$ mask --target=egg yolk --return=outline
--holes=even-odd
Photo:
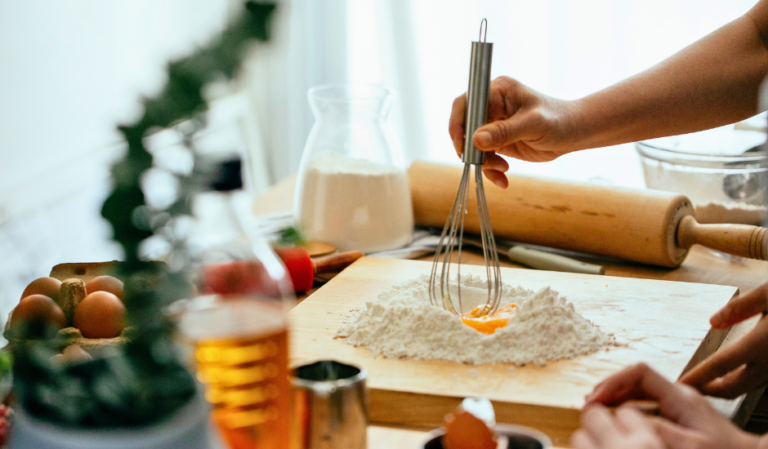
[[[487,305],[479,306],[469,312],[462,315],[461,318],[464,324],[473,328],[476,330],[485,334],[493,334],[497,329],[507,325],[510,317],[514,312],[515,304],[509,304],[500,308],[494,314],[487,314],[489,308]]]

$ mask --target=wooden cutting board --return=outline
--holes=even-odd
[[[389,359],[374,355],[369,349],[347,345],[343,339],[333,339],[335,332],[356,307],[362,307],[392,285],[429,273],[431,262],[362,258],[352,265],[296,307],[291,313],[291,359],[293,365],[321,359],[332,359],[365,367],[368,371],[370,395],[369,417],[371,422],[427,427],[439,427],[446,413],[452,411],[463,397],[487,397],[494,402],[498,421],[530,426],[546,432],[556,444],[566,444],[571,433],[578,428],[579,410],[584,403],[583,397],[602,379],[630,364],[643,360],[671,380],[677,379],[687,368],[716,350],[726,335],[725,331],[710,330],[709,317],[731,299],[739,290],[735,287],[506,268],[502,268],[503,282],[535,290],[548,285],[567,297],[580,313],[625,344],[575,359],[549,363],[545,366],[529,365],[520,367],[506,364],[467,365],[449,362]],[[461,272],[484,274],[484,267],[464,265]]]

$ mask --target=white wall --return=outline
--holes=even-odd
[[[163,85],[165,65],[169,58],[185,54],[224,24],[229,6],[227,0],[3,0],[0,4],[0,210],[5,209],[6,216],[26,212],[25,204],[41,201],[63,189],[79,187],[90,178],[105,177],[107,166],[105,161],[113,157],[118,136],[115,130],[117,124],[135,119],[139,113],[139,94],[149,95]]]

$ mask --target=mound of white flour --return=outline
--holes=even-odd
[[[506,325],[488,336],[462,323],[460,318],[443,309],[430,304],[428,292],[429,276],[422,276],[418,279],[397,285],[379,295],[378,299],[367,304],[338,329],[336,337],[345,337],[348,344],[367,347],[378,354],[393,358],[436,359],[472,364],[495,363],[512,363],[520,365],[532,362],[544,365],[547,361],[574,357],[595,352],[604,347],[617,344],[614,337],[601,331],[597,326],[576,312],[572,303],[547,287],[536,292],[503,284],[501,305],[517,303],[516,311]],[[462,309],[465,313],[485,301],[487,297],[485,278],[465,274],[461,279]],[[456,285],[454,281],[451,297],[456,298]]]

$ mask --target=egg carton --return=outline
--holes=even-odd
[[[49,276],[63,282],[78,279],[78,284],[84,285],[96,277],[106,275],[114,275],[120,261],[109,261],[105,262],[93,262],[63,263],[53,266]],[[60,342],[60,350],[73,345],[77,345],[90,354],[94,354],[103,348],[121,345],[128,341],[133,329],[127,326],[119,336],[112,338],[87,338],[83,336],[80,330],[72,326],[68,326],[59,330]],[[9,328],[13,311],[9,312],[5,325],[4,335],[9,341],[9,346],[14,343]],[[77,304],[69,304],[59,303],[66,315],[74,313],[74,309]],[[165,264],[160,261],[154,261],[150,263]],[[62,303],[70,298],[61,298]],[[68,316],[68,322],[71,322],[71,316]]]

